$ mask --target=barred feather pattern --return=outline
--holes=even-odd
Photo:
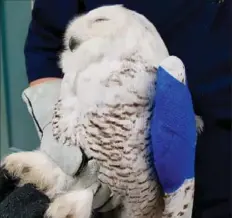
[[[152,113],[152,100],[154,93],[154,89],[157,69],[153,66],[150,66],[136,51],[132,56],[126,57],[119,61],[119,68],[109,73],[107,77],[98,82],[106,88],[114,87],[115,91],[110,98],[115,100],[107,102],[107,97],[94,107],[89,107],[86,111],[82,111],[77,118],[75,125],[72,125],[75,130],[68,131],[69,125],[65,126],[62,120],[64,110],[62,110],[62,100],[59,100],[56,106],[53,121],[53,129],[55,138],[62,141],[66,146],[81,146],[87,154],[97,160],[100,166],[99,175],[99,180],[109,186],[113,193],[122,197],[123,208],[121,217],[156,218],[161,216],[164,205],[163,204],[162,192],[156,179],[152,163],[153,161],[148,145],[150,140],[149,129],[149,125]],[[139,91],[133,84],[138,83],[139,77],[141,82]],[[125,99],[121,94],[130,96]],[[120,90],[124,88],[126,93]]]

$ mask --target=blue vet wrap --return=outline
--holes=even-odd
[[[194,168],[195,154],[196,136],[197,138],[195,116],[191,96],[191,95],[187,86],[183,84],[170,75],[166,70],[159,66],[157,73],[158,80],[157,78],[156,93],[154,99],[155,105],[151,122],[151,141],[150,145],[153,152],[155,166],[159,180],[163,188],[165,193],[171,193],[178,189],[183,183],[185,179],[194,178]]]

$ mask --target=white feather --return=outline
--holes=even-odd
[[[60,101],[56,108],[54,120],[59,125],[54,125],[54,134],[62,141],[69,139],[68,145],[73,145],[82,147],[88,155],[97,160],[100,166],[98,178],[102,182],[108,185],[115,196],[119,195],[122,199],[123,208],[120,217],[127,218],[161,218],[164,207],[161,189],[154,174],[149,153],[147,149],[149,122],[155,87],[156,71],[161,61],[169,56],[168,51],[156,28],[142,15],[127,9],[120,5],[114,6],[104,6],[91,11],[84,15],[76,18],[71,21],[65,34],[65,48],[60,57],[60,66],[64,74],[64,78],[62,83]],[[182,208],[178,207],[173,209],[173,214],[177,214]],[[70,48],[70,40],[75,41],[76,46]]]

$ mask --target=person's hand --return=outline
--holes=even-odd
[[[7,184],[2,178],[9,180],[13,179],[13,183],[14,187],[22,186],[29,183],[33,185],[50,199],[54,199],[58,194],[68,192],[69,188],[77,186],[84,189],[93,186],[98,187],[99,183],[97,180],[96,170],[94,169],[94,165],[91,160],[88,163],[84,162],[82,151],[77,147],[73,146],[66,148],[55,140],[52,133],[52,127],[51,122],[53,114],[53,108],[58,99],[61,82],[58,78],[57,80],[49,80],[34,84],[28,88],[23,93],[23,98],[34,121],[41,141],[40,146],[36,151],[14,153],[6,157],[2,162],[0,175],[0,188],[7,190],[5,185]],[[93,208],[100,208],[104,211],[111,210],[112,202],[112,200],[105,205],[111,194],[108,187],[101,185],[94,194],[93,204]],[[61,210],[54,211],[54,205],[58,206],[60,197],[55,203],[50,205],[49,210],[55,218],[58,212]],[[83,164],[88,164],[81,176],[75,178],[75,174]],[[65,193],[62,198],[65,199]],[[76,193],[78,196],[78,191]]]
[[[23,92],[23,97],[24,101],[27,105],[29,111],[37,127],[38,131],[41,141],[39,150],[46,154],[68,175],[72,177],[78,171],[80,166],[86,164],[83,156],[82,150],[75,146],[69,146],[71,147],[64,146],[60,143],[53,137],[51,120],[53,116],[53,109],[59,97],[60,89],[62,80],[53,78],[44,78],[31,83],[30,87]],[[110,210],[119,201],[116,199],[112,199],[117,201],[110,202],[102,207],[103,203],[110,197],[110,192],[108,188],[103,184],[96,194],[93,203],[93,207],[103,212]],[[94,183],[89,176],[88,181],[85,181],[85,187],[92,183]],[[84,177],[80,178],[84,181]],[[92,177],[93,180],[97,178]]]

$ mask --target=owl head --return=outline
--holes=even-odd
[[[79,68],[83,68],[91,63],[102,60],[105,57],[115,59],[123,57],[139,51],[145,60],[152,62],[152,65],[158,65],[164,58],[168,56],[168,52],[165,45],[156,29],[150,21],[142,15],[134,11],[128,9],[121,5],[111,5],[109,6],[103,6],[95,9],[83,15],[78,16],[71,20],[67,27],[64,38],[64,46],[65,48],[61,55],[60,65],[64,72],[65,73],[72,70],[68,66],[76,64]]]

